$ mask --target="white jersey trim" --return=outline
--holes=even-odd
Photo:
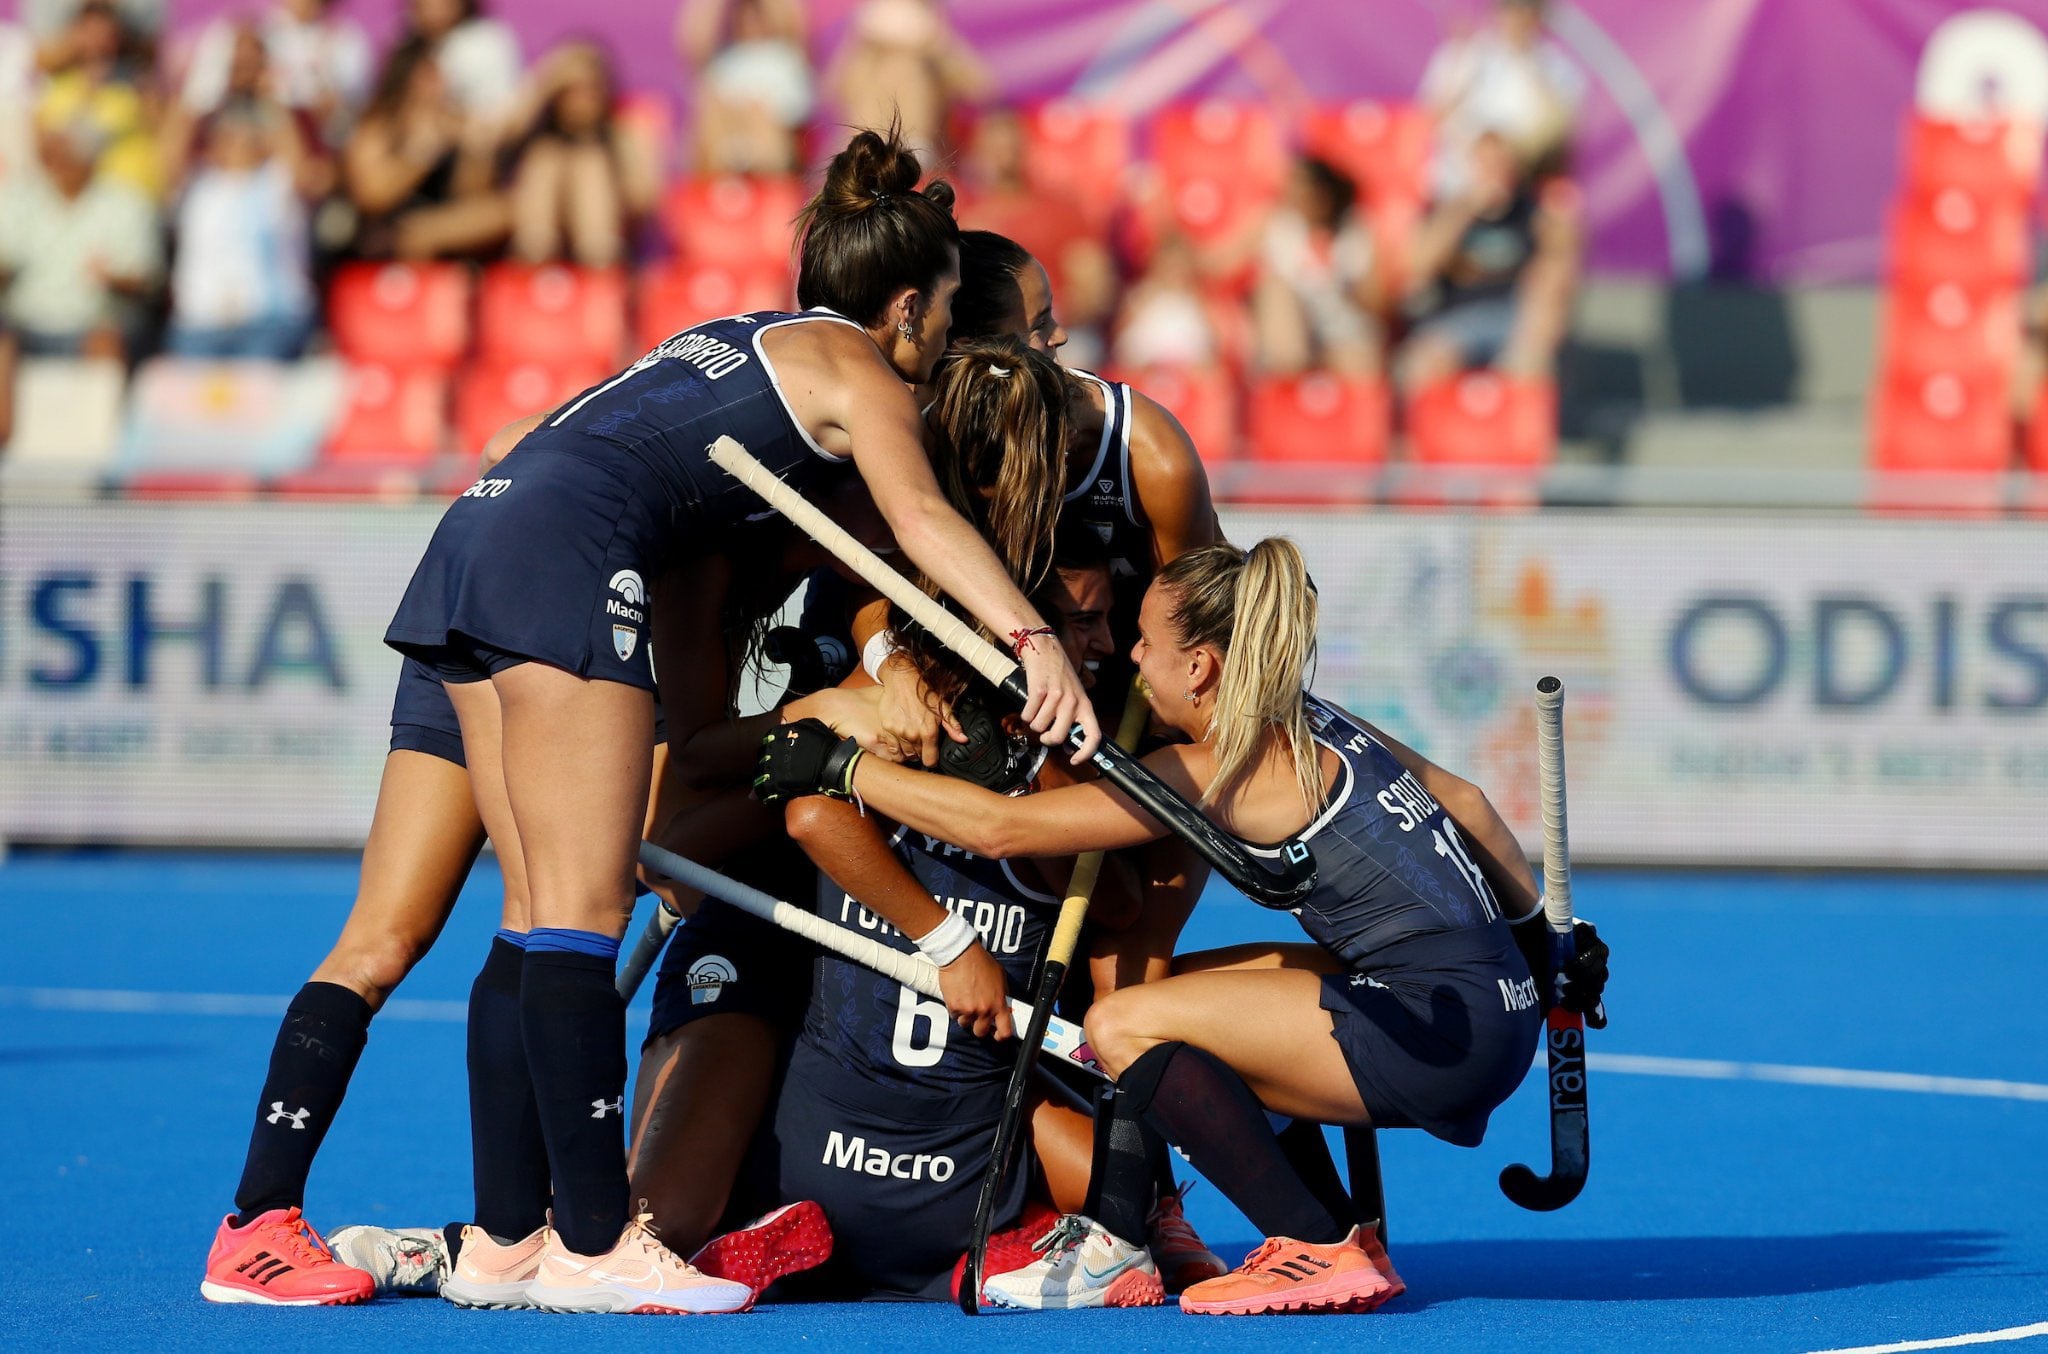
[[[1063,501],[1071,501],[1080,497],[1091,489],[1107,458],[1116,428],[1120,401],[1116,387],[1102,377],[1082,369],[1074,368],[1072,374],[1095,384],[1102,389],[1104,400],[1104,425],[1094,460],[1087,474],[1081,478],[1076,488],[1064,495]],[[1126,451],[1126,467],[1129,460]]]
[[[850,319],[824,307],[814,307],[803,313],[757,328],[751,344],[777,397],[798,434],[813,453],[825,461],[837,465],[846,463],[851,457],[835,456],[824,449],[794,412],[775,367],[762,345],[763,338],[771,331],[791,325],[822,320],[841,323],[857,329],[862,328]]]
[[[1339,763],[1340,779],[1338,787],[1331,792],[1322,811],[1301,830],[1292,835],[1292,840],[1304,842],[1312,838],[1329,823],[1348,801],[1356,784],[1356,774],[1350,762],[1336,746],[1317,736],[1314,741],[1319,747],[1327,748],[1336,755]],[[1278,858],[1282,855],[1279,847],[1265,847],[1244,843],[1250,853],[1265,858]]]

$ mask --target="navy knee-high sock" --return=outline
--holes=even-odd
[[[500,930],[473,985],[470,997],[467,1052],[472,1140],[475,1225],[502,1243],[524,1238],[544,1224],[550,1200],[550,1173],[525,1047],[520,1010],[525,934]]]
[[[1098,1091],[1095,1101],[1095,1140],[1089,1188],[1083,1212],[1115,1236],[1136,1245],[1147,1244],[1147,1220],[1154,1197],[1157,1152],[1163,1145],[1159,1134],[1147,1125],[1129,1095],[1113,1084]]]
[[[627,1221],[628,1187],[624,1150],[625,1004],[615,986],[617,940],[591,932],[539,927],[530,934],[524,961],[520,1002],[521,1024],[552,1176],[555,1228],[568,1250],[585,1256],[605,1253],[616,1243]]]
[[[1129,1066],[1118,1080],[1120,1099],[1129,1102],[1122,1112],[1140,1114],[1185,1152],[1192,1164],[1210,1179],[1265,1234],[1319,1245],[1341,1241],[1349,1230],[1293,1167],[1272,1128],[1265,1109],[1240,1076],[1212,1054],[1176,1041],[1153,1047]]]
[[[239,1222],[271,1209],[301,1207],[310,1166],[342,1101],[366,1040],[372,1012],[365,998],[343,985],[308,981],[290,1002],[273,1048],[252,1131],[244,1171],[235,1196]]]

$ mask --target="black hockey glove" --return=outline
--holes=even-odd
[[[1028,783],[1038,763],[1036,741],[1006,732],[999,719],[975,696],[964,693],[952,706],[953,717],[968,737],[964,744],[948,737],[940,739],[939,771],[1005,795],[1012,793]]]
[[[753,783],[755,796],[766,806],[778,806],[796,798],[820,793],[839,799],[853,799],[852,774],[863,752],[852,738],[842,739],[821,720],[808,719],[780,726],[764,738]]]
[[[1590,1028],[1606,1028],[1607,1019],[1602,998],[1609,975],[1608,962],[1610,951],[1591,922],[1576,918],[1572,929],[1577,951],[1562,971],[1561,1000],[1564,1008],[1581,1014]],[[1560,989],[1553,967],[1550,930],[1540,908],[1534,916],[1510,928],[1535,980],[1545,1009],[1549,1008]]]

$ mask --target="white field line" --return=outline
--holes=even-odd
[[[1821,1351],[1816,1354],[1893,1354],[1897,1352],[1948,1348],[2015,1341],[2048,1336],[2048,1321],[2025,1326],[1933,1339]]]
[[[1940,1095],[1952,1095],[2048,1103],[2048,1084],[1852,1069],[1594,1052],[1587,1057],[1591,1068],[1607,1074],[1640,1075],[1702,1080],[1742,1080]],[[278,1017],[284,1013],[289,997],[248,994],[190,993],[133,990],[0,986],[0,1006],[73,1013]],[[466,1001],[395,998],[385,1005],[378,1019],[451,1023],[467,1020]]]

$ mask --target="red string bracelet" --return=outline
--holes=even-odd
[[[1021,659],[1023,652],[1028,648],[1033,637],[1040,636],[1054,636],[1056,633],[1052,627],[1044,626],[1032,629],[1015,629],[1010,632],[1014,655]]]

